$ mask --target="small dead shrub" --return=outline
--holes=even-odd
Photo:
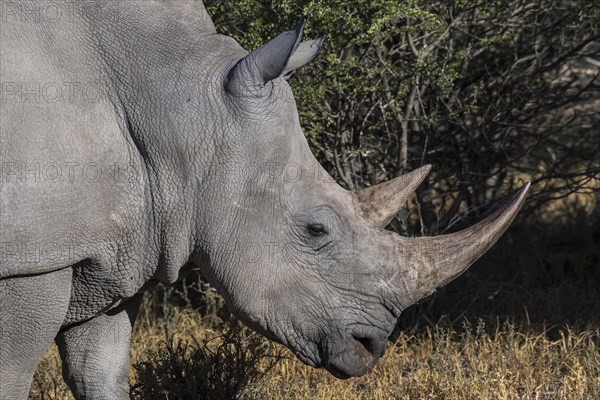
[[[211,338],[198,339],[194,337],[187,341],[176,339],[170,334],[166,332],[166,339],[161,342],[157,351],[147,353],[146,359],[134,365],[137,381],[130,391],[132,399],[155,400],[220,399],[240,399],[249,387],[259,380],[283,357],[276,347],[238,323],[232,323],[219,334]]]

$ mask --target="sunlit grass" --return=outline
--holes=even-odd
[[[554,327],[550,336],[547,329],[516,325],[509,322],[484,322],[480,320],[475,326],[465,321],[460,329],[446,329],[440,325],[426,329],[418,335],[401,334],[397,341],[389,346],[386,356],[372,372],[364,377],[341,381],[331,377],[328,373],[305,366],[286,350],[275,344],[268,344],[274,354],[279,350],[286,356],[259,381],[245,389],[244,398],[287,399],[543,399],[600,399],[600,333],[598,329],[576,330],[566,327],[558,329]],[[215,337],[220,332],[205,323],[192,310],[185,310],[170,318],[152,321],[142,319],[136,328],[131,347],[132,363],[139,363],[152,358],[166,338],[166,331],[173,331],[172,340],[193,343],[192,337],[199,339]],[[60,363],[54,345],[47,353],[38,368],[31,398],[42,399],[72,399],[60,377]],[[188,398],[174,392],[164,399]],[[133,366],[131,372],[132,382],[137,382]],[[263,364],[272,363],[272,359],[265,357]]]

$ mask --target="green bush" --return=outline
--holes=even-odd
[[[298,1],[210,0],[205,2],[218,30],[237,39],[246,48],[251,51],[304,18],[307,22],[306,38],[329,34],[322,55],[290,80],[298,103],[302,126],[319,160],[341,185],[358,190],[427,163],[433,164],[433,173],[417,193],[420,206],[396,220],[395,228],[406,233],[436,233],[458,228],[485,213],[504,195],[527,178],[536,184],[526,206],[531,210],[566,193],[589,190],[600,175],[599,99],[600,15],[595,1],[523,0],[468,1],[396,0],[302,0]],[[468,218],[457,218],[460,212]]]

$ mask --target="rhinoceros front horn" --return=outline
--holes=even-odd
[[[498,210],[480,222],[464,230],[450,234],[432,237],[407,238],[396,234],[391,235],[393,243],[393,265],[390,282],[397,291],[397,295],[403,302],[402,306],[406,307],[427,296],[459,276],[494,244],[511,224],[523,203],[530,185],[528,182]],[[429,170],[429,166],[425,166],[406,175],[393,180],[364,190],[358,193],[364,216],[373,218],[371,222],[380,227],[389,222],[391,214],[397,211],[403,204],[411,190],[417,187]],[[366,200],[381,206],[383,211],[371,210]],[[398,200],[391,200],[390,195],[394,192],[398,194]]]

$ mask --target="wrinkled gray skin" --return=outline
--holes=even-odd
[[[463,232],[435,238],[406,239],[383,229],[430,170],[428,166],[381,185],[352,194],[335,184],[313,157],[301,130],[292,94],[285,78],[315,57],[323,40],[300,43],[302,27],[297,25],[250,55],[231,38],[217,34],[201,3],[112,1],[93,13],[74,6],[59,19],[35,21],[14,2],[4,11],[1,27],[1,76],[2,84],[0,160],[2,175],[0,202],[0,399],[26,399],[35,365],[53,338],[59,346],[66,380],[78,399],[128,398],[128,342],[140,302],[140,293],[158,282],[173,283],[195,265],[219,290],[232,310],[254,329],[289,347],[304,363],[325,368],[340,378],[363,375],[383,353],[400,311],[459,275],[505,231],[524,199],[525,187],[494,215]]]

